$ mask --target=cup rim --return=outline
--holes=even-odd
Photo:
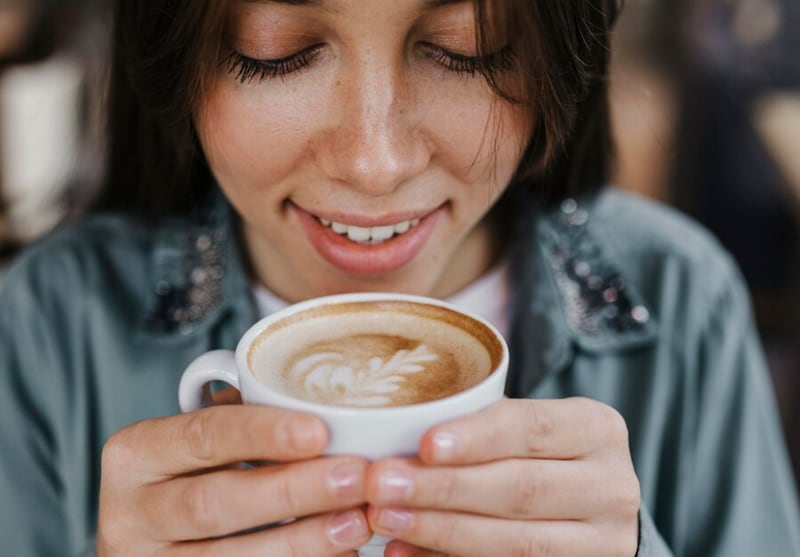
[[[235,350],[235,357],[241,384],[260,393],[269,393],[270,400],[279,406],[285,401],[286,406],[295,410],[323,414],[333,412],[339,415],[356,414],[360,416],[367,414],[416,413],[450,404],[461,405],[465,399],[470,399],[487,388],[487,384],[495,384],[501,377],[504,384],[507,373],[509,360],[509,351],[506,340],[496,327],[485,319],[439,299],[417,295],[386,292],[361,292],[329,295],[298,302],[264,317],[250,326],[240,339]],[[289,316],[323,305],[332,305],[356,302],[382,301],[380,300],[407,302],[440,307],[471,318],[487,329],[498,344],[501,354],[499,361],[485,378],[464,390],[446,397],[423,402],[402,405],[377,407],[371,406],[362,407],[334,405],[311,401],[270,389],[258,381],[251,369],[248,360],[249,348],[255,339],[269,326]]]

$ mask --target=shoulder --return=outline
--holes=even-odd
[[[650,255],[658,257],[674,257],[684,260],[688,263],[705,263],[712,259],[728,260],[728,255],[713,235],[701,225],[688,216],[665,204],[645,198],[637,194],[611,188],[604,191],[592,206],[591,223],[596,232],[603,234],[606,238],[621,255],[632,256]]]
[[[2,289],[19,288],[21,283],[38,288],[62,285],[67,281],[81,279],[68,286],[89,288],[95,282],[103,280],[109,275],[120,275],[141,267],[149,252],[152,236],[147,227],[128,217],[117,215],[92,215],[78,222],[58,229],[30,246],[17,256],[2,277]]]
[[[201,212],[165,217],[153,225],[123,214],[97,214],[55,232],[22,253],[0,279],[0,307],[25,315],[44,314],[51,325],[54,319],[63,319],[64,324],[145,336],[152,340],[184,339],[193,332],[201,333],[214,326],[233,307],[250,317],[251,301],[235,235],[231,234],[230,209],[226,203],[213,200]]]
[[[151,238],[151,229],[133,218],[118,214],[97,214],[87,216],[76,222],[60,227],[28,247],[16,258],[10,268],[11,275],[19,269],[31,270],[35,268],[62,264],[68,260],[80,261],[94,259],[101,256],[116,258],[122,258],[136,252],[141,252]]]
[[[573,341],[587,350],[608,352],[657,343],[663,346],[681,347],[685,339],[721,319],[735,305],[737,315],[745,316],[749,311],[749,298],[735,263],[711,233],[674,209],[632,194],[613,189],[608,189],[587,200],[568,200],[548,214],[537,228],[537,241],[542,251],[543,271],[552,280],[541,282],[533,296],[541,306],[545,298],[554,300],[550,307],[558,308],[555,315],[562,315]],[[549,284],[555,285],[555,296],[548,297]]]
[[[591,206],[589,227],[592,235],[596,237],[599,244],[606,246],[608,257],[618,265],[622,274],[628,276],[654,303],[665,294],[664,289],[682,290],[687,296],[694,294],[702,305],[713,304],[723,293],[732,289],[743,290],[742,280],[736,263],[727,251],[709,231],[686,215],[664,204],[616,189],[606,189]]]
[[[67,319],[69,315],[85,314],[85,310],[113,300],[121,304],[123,309],[137,297],[146,284],[151,255],[152,235],[148,228],[127,217],[116,215],[88,216],[79,222],[62,227],[29,247],[16,257],[0,279],[0,304],[8,313],[14,309],[18,316],[36,311],[43,313],[53,319]]]
[[[68,392],[77,397],[96,374],[108,369],[107,353],[114,350],[134,331],[140,314],[147,270],[148,236],[147,230],[122,217],[94,216],[72,225],[63,227],[27,248],[9,266],[0,281],[0,369],[5,376],[12,377],[15,388],[29,391],[24,397],[31,409],[58,421],[80,410],[64,407],[62,395]]]

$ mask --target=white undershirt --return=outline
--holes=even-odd
[[[503,260],[489,271],[477,280],[446,300],[449,303],[460,309],[481,317],[496,327],[504,337],[508,338],[510,326],[510,312],[509,265],[507,260]],[[289,304],[261,285],[254,285],[253,290],[259,313],[262,317],[283,309]]]

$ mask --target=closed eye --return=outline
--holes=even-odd
[[[452,72],[472,76],[479,74],[495,73],[499,71],[505,71],[511,69],[512,52],[509,46],[485,55],[471,56],[459,54],[429,43],[422,43],[421,46],[426,56],[439,65]]]
[[[250,82],[257,78],[260,82],[267,79],[282,78],[294,73],[299,72],[308,67],[318,58],[322,50],[322,44],[309,47],[291,55],[276,59],[257,59],[246,56],[234,50],[228,55],[224,61],[227,71],[243,84]]]

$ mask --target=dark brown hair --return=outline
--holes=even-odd
[[[226,5],[224,0],[115,0],[113,46],[109,104],[109,145],[107,179],[97,204],[100,208],[124,210],[150,218],[189,211],[214,184],[193,133],[192,112],[216,75],[221,58]],[[528,104],[533,132],[514,180],[514,188],[548,203],[601,188],[607,180],[611,144],[608,117],[606,73],[609,54],[609,33],[617,12],[616,0],[476,0],[481,52],[493,52],[498,44],[508,44],[511,54],[504,70],[483,73],[502,100]]]

